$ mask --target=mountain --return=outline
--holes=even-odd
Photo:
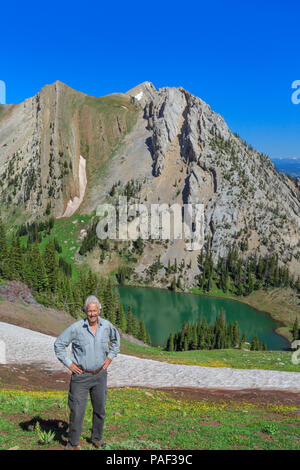
[[[63,216],[70,200],[80,196],[80,166],[84,172],[86,166],[81,164],[80,154],[87,162],[86,175],[88,180],[92,181],[124,134],[129,131],[136,118],[137,110],[126,95],[117,94],[96,98],[74,90],[58,81],[51,85],[44,86],[37,95],[17,105],[4,105],[0,107],[0,177],[1,191],[0,198],[4,212],[9,214],[14,211],[19,220],[33,220],[44,213],[49,202],[51,203],[51,213],[56,217]]]
[[[281,264],[289,267],[292,273],[299,275],[300,243],[299,227],[300,217],[300,195],[298,187],[292,179],[278,171],[268,156],[255,150],[229,129],[224,119],[199,98],[180,87],[164,87],[157,90],[151,82],[145,82],[125,93],[116,93],[102,97],[93,97],[77,91],[58,81],[44,87],[36,96],[16,105],[4,105],[0,107],[0,191],[1,211],[6,220],[16,223],[37,219],[50,212],[55,218],[68,217],[74,213],[91,214],[100,203],[112,201],[113,188],[125,188],[127,183],[134,179],[134,187],[131,200],[143,203],[204,203],[205,241],[210,241],[214,261],[227,254],[229,246],[235,243],[242,248],[243,256],[247,256],[255,251],[262,255],[277,253]],[[192,265],[186,274],[187,284],[192,285],[195,274],[199,274],[197,259],[200,250],[187,251],[184,240],[174,240],[163,246],[148,243],[134,271],[141,275],[144,269],[150,266],[158,255],[165,266],[171,261],[184,259]],[[163,276],[164,269],[157,272]]]

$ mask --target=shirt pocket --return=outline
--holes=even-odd
[[[108,344],[109,339],[109,335],[110,331],[109,328],[104,328],[102,331],[100,336],[99,337],[100,342]]]
[[[76,351],[80,353],[86,353],[87,350],[89,346],[89,341],[85,338],[81,337],[77,337],[75,341],[73,341],[73,346]]]

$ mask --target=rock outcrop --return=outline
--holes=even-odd
[[[300,274],[300,234],[299,230],[300,212],[299,181],[295,183],[285,175],[278,172],[268,156],[256,151],[237,135],[232,133],[222,117],[211,110],[208,104],[181,88],[161,88],[154,93],[151,87],[151,95],[143,91],[143,83],[139,91],[145,98],[143,119],[147,119],[147,128],[152,131],[151,148],[153,163],[153,176],[167,179],[171,176],[169,171],[164,175],[167,154],[177,140],[179,145],[176,157],[184,166],[187,176],[183,186],[179,186],[183,203],[203,203],[205,207],[205,231],[206,239],[210,239],[215,262],[219,256],[225,256],[230,244],[248,241],[247,253],[256,250],[262,254],[277,252],[283,263],[287,263],[296,274]]]

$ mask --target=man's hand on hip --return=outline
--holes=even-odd
[[[74,363],[72,363],[69,367],[70,370],[76,374],[81,374],[83,372],[82,368]]]
[[[107,369],[109,365],[112,361],[109,357],[106,357],[105,361],[103,362],[102,367],[103,369]]]

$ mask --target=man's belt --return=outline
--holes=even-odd
[[[103,368],[103,366],[102,366],[98,369],[93,371],[85,370],[82,368],[83,372],[94,374],[96,374],[100,372]]]

